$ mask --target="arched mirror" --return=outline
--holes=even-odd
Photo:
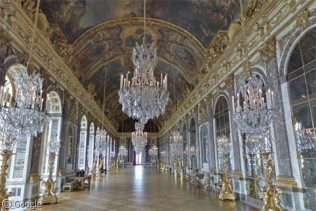
[[[305,203],[305,208],[313,210],[316,204],[316,126],[316,28],[314,28],[309,31],[299,40],[290,56],[287,68],[288,88],[292,113],[292,118],[293,128],[295,135],[297,150],[299,158],[299,164],[304,191]]]

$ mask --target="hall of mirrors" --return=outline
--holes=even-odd
[[[75,39],[71,39],[52,16],[43,3],[36,11],[37,1],[14,1],[0,0],[1,13],[0,50],[1,60],[0,79],[1,91],[0,96],[1,110],[16,101],[20,86],[15,84],[15,77],[26,69],[29,74],[38,73],[44,79],[42,89],[46,120],[41,131],[36,134],[19,136],[11,150],[6,169],[1,165],[1,178],[6,178],[5,185],[0,181],[0,188],[5,187],[10,194],[7,200],[24,202],[36,200],[45,193],[46,183],[51,177],[54,181],[53,192],[58,197],[89,188],[82,177],[87,179],[90,186],[109,176],[114,177],[121,171],[143,165],[144,170],[155,168],[158,174],[176,178],[194,188],[202,190],[206,193],[222,194],[223,184],[231,186],[233,199],[258,209],[267,210],[263,208],[269,198],[266,193],[272,188],[277,196],[273,195],[277,210],[315,210],[316,204],[316,5],[315,1],[295,0],[275,1],[271,0],[245,1],[245,23],[236,17],[224,29],[214,32],[213,39],[206,45],[179,24],[152,20],[148,25],[149,33],[157,33],[152,38],[158,45],[163,46],[163,36],[173,33],[177,44],[170,44],[174,49],[158,50],[158,55],[168,51],[165,55],[178,56],[176,60],[186,64],[176,69],[177,63],[161,56],[157,69],[167,67],[168,77],[169,100],[165,114],[146,123],[144,131],[148,131],[147,144],[138,152],[134,147],[131,134],[135,121],[122,113],[118,98],[120,74],[126,74],[134,41],[134,32],[124,25],[126,20],[136,28],[142,26],[134,16],[129,20],[118,19],[110,24],[96,24]],[[247,99],[242,93],[242,77],[247,75],[247,59],[251,74],[262,86],[260,90],[260,101],[272,112],[264,133],[245,133],[245,126],[236,114]],[[121,54],[128,54],[127,59],[123,56],[112,57],[106,52],[113,50],[115,45],[122,46]],[[117,29],[122,36],[108,38],[105,34],[114,29],[115,23],[122,28]],[[52,160],[49,142],[54,139],[60,140]],[[0,126],[1,156],[4,151],[5,128]],[[33,49],[29,50],[33,29],[36,36]],[[183,81],[190,81],[191,76],[194,85],[182,85]],[[199,70],[190,69],[191,64],[195,67],[200,63]],[[5,192],[0,190],[0,200],[4,199]],[[190,54],[203,48],[203,53]],[[174,145],[181,138],[181,146]],[[111,40],[100,42],[99,38]],[[173,73],[174,68],[181,73]],[[243,27],[247,29],[244,37]],[[35,19],[39,23],[34,27]],[[197,45],[190,49],[188,45]],[[31,53],[33,59],[27,59]],[[149,6],[155,1],[148,1]],[[269,151],[268,158],[264,153]],[[93,41],[95,46],[89,47]]]

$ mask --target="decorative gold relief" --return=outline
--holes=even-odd
[[[225,83],[225,87],[228,89],[232,87],[233,87],[234,83],[234,75],[232,74],[227,77],[226,78]]]
[[[246,13],[246,17],[249,18],[253,18],[256,12],[267,2],[269,1],[267,0],[249,0],[248,3]]]
[[[308,19],[310,15],[310,11],[307,9],[306,9],[302,11],[298,14],[296,22],[296,28],[305,27],[307,23]]]
[[[263,59],[265,60],[275,55],[276,51],[276,41],[274,37],[273,37],[270,39],[262,45],[259,49],[259,51]]]
[[[202,123],[206,121],[207,121],[208,117],[207,112],[207,108],[205,102],[201,102],[203,103],[200,103],[198,108],[199,110],[199,122]]]
[[[63,58],[66,63],[71,64],[73,57],[72,58],[73,50],[73,45],[68,43],[67,39],[66,38],[61,30],[58,25],[54,24],[52,26],[53,31],[50,36],[52,38],[50,38],[52,45],[55,49],[58,54]]]

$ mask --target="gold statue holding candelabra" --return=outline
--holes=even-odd
[[[237,198],[236,194],[233,191],[232,184],[232,180],[229,174],[229,154],[231,150],[231,143],[229,139],[228,139],[226,135],[223,135],[219,137],[218,136],[217,141],[218,149],[219,153],[223,155],[224,163],[223,161],[224,167],[224,174],[222,180],[221,178],[222,185],[221,190],[219,195],[219,199],[222,200],[231,200],[235,201]]]
[[[96,171],[97,159],[95,158],[94,157],[93,164],[91,172],[91,181],[95,181],[96,177],[95,172]]]
[[[266,160],[264,165],[265,167],[265,171],[267,182],[267,187],[262,189],[261,191],[263,192],[264,198],[263,196],[264,204],[262,210],[266,211],[284,211],[284,208],[281,206],[279,197],[280,191],[276,189],[275,185],[272,183],[273,167],[272,161],[270,158],[269,160],[270,152],[266,151],[262,153],[263,158]]]
[[[6,150],[1,152],[2,160],[1,170],[0,187],[0,211],[2,207],[2,205],[6,202],[4,201],[8,201],[8,197],[12,196],[10,192],[7,192],[7,190],[5,186],[6,182],[6,178],[7,172],[6,173],[8,166],[8,161],[11,155],[11,152]],[[3,210],[9,210],[5,207],[3,207]]]
[[[39,202],[41,204],[47,204],[54,203],[58,203],[58,198],[56,194],[55,188],[56,180],[53,179],[53,174],[55,159],[56,155],[59,150],[60,146],[60,142],[57,138],[57,136],[53,136],[48,143],[49,152],[49,175],[47,180],[45,181],[43,181],[45,188],[43,195],[40,197]]]
[[[237,198],[236,194],[233,192],[232,185],[232,180],[230,176],[229,175],[229,153],[225,153],[224,156],[224,166],[225,172],[223,177],[221,181],[222,183],[222,187],[219,195],[219,199],[222,200],[231,200],[235,201]]]

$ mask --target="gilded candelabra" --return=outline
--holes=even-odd
[[[264,188],[260,191],[262,191],[264,196],[263,198],[264,204],[262,208],[263,211],[282,211],[285,209],[281,206],[279,197],[280,191],[276,189],[275,185],[272,183],[273,167],[271,159],[269,159],[270,153],[271,152],[267,151],[262,153],[264,159],[266,160],[264,165],[265,167],[265,171],[267,183],[267,188]]]
[[[179,178],[178,177],[178,165],[177,158],[175,155],[173,161],[174,175],[175,179]]]
[[[49,157],[49,175],[47,180],[45,181],[43,181],[45,188],[43,195],[40,197],[39,202],[41,204],[47,204],[54,203],[58,203],[58,200],[55,189],[56,180],[54,180],[52,175],[53,173],[55,159],[56,153],[54,152],[50,152]]]
[[[98,177],[101,178],[102,172],[103,163],[103,159],[101,155],[100,154],[99,160],[100,158],[98,169]]]
[[[11,155],[11,152],[9,151],[3,151],[1,152],[2,160],[1,170],[0,183],[0,202],[1,202],[0,206],[0,210],[2,210],[2,205],[5,203],[3,202],[8,200],[9,199],[7,198],[11,196],[11,193],[7,192],[7,190],[5,186],[6,182],[6,178],[7,172],[6,173],[8,166],[8,161]],[[8,210],[8,209],[4,207],[3,210]]]
[[[221,181],[222,181],[222,187],[219,195],[219,199],[222,200],[231,200],[235,201],[237,198],[236,194],[233,192],[232,185],[232,181],[230,176],[229,175],[229,160],[228,162],[229,157],[229,153],[225,153],[224,156],[224,163],[225,173]]]
[[[178,164],[180,168],[180,175],[181,181],[184,181],[185,179],[185,173],[183,164],[183,160],[180,160],[179,158],[178,163]]]
[[[95,181],[96,177],[95,172],[96,171],[97,159],[95,158],[93,162],[93,164],[91,174],[91,181]]]

